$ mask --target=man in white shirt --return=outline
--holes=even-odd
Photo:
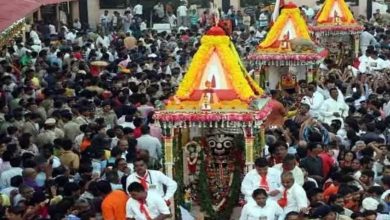
[[[103,12],[105,13],[100,16],[100,23],[102,30],[103,33],[106,34],[108,33],[109,29],[109,19],[110,21],[109,17],[108,12],[109,14],[108,10],[106,10]]]
[[[128,176],[126,182],[126,188],[128,188],[131,183],[136,182],[140,183],[148,192],[152,191],[160,195],[167,203],[173,196],[177,188],[177,183],[173,180],[161,172],[156,170],[147,170],[147,163],[142,159],[137,159],[134,163],[135,172]],[[166,187],[166,191],[164,194],[164,185]]]
[[[15,190],[17,191],[18,190],[18,186],[20,186],[23,182],[23,177],[18,175],[19,176],[15,176],[10,179],[10,186],[1,190],[0,193],[1,194],[8,195],[6,196],[11,197],[11,192]]]
[[[80,31],[82,27],[81,23],[78,18],[76,18],[73,23],[73,28],[79,31]]]
[[[338,93],[338,100],[343,101],[344,101],[344,96],[342,92],[337,88],[334,80],[333,79],[329,79],[324,83],[324,87],[317,86],[317,91],[323,95],[324,99],[325,100],[331,97],[330,94],[330,89],[335,88],[337,89]]]
[[[278,204],[284,209],[284,214],[286,214],[293,211],[296,212],[301,212],[306,213],[308,210],[309,202],[305,191],[301,186],[296,183],[295,183],[293,175],[291,172],[285,172],[281,175],[282,187],[280,188],[280,192],[282,197],[278,200]]]
[[[52,23],[49,23],[48,27],[49,25],[50,35],[50,36],[55,35],[57,35],[56,28]]]
[[[358,69],[361,73],[365,73],[367,70],[368,62],[372,48],[367,48],[369,49],[366,49],[364,53],[359,58],[359,64]]]
[[[278,205],[276,201],[269,199],[267,193],[262,189],[256,189],[253,193],[253,194],[252,198],[257,202],[255,203],[247,203],[243,208],[241,212],[240,220],[257,220],[261,219],[274,220],[283,220],[284,218],[284,213],[282,208]]]
[[[75,39],[76,39],[76,35],[73,30],[71,30],[66,34],[65,38],[68,42],[73,43],[74,43]]]
[[[370,28],[361,33],[360,38],[360,49],[362,54],[364,54],[369,46],[378,44],[378,43],[373,34],[375,30],[374,28]]]
[[[30,33],[30,37],[33,42],[34,45],[40,45],[41,43],[41,41],[38,34],[35,29],[35,28],[31,30]]]
[[[143,13],[143,5],[138,2],[139,3],[135,5],[133,9],[133,12],[135,16],[137,16],[142,17]]]
[[[161,22],[165,16],[165,13],[164,6],[160,0],[153,8],[154,14],[155,16],[158,20],[155,22]]]
[[[324,98],[322,94],[320,92],[316,91],[316,87],[312,86],[314,85],[309,85],[306,91],[306,95],[303,97],[301,102],[306,104],[310,106],[310,112],[309,110],[310,115],[314,118],[319,118],[319,111],[322,104],[324,100]]]
[[[380,198],[382,200],[380,201],[385,201],[389,199],[390,193],[390,176],[383,176],[381,180],[381,182],[385,190],[382,194]]]
[[[98,48],[107,48],[105,49],[109,48],[110,42],[109,38],[104,33],[103,31],[102,33],[100,33],[96,40],[96,44]]]
[[[297,165],[296,159],[295,159],[294,155],[290,154],[289,154],[283,159],[283,163],[280,163],[273,166],[273,168],[277,169],[281,172],[283,172],[288,171],[292,173],[295,181],[298,185],[303,186],[304,182],[304,176],[303,172]]]
[[[383,98],[385,102],[383,106],[383,110],[385,114],[386,117],[390,115],[390,93],[385,93],[383,97]]]
[[[134,182],[127,187],[127,189],[131,197],[129,199],[126,204],[126,216],[128,219],[141,220],[149,220],[156,219],[163,220],[168,218],[171,216],[169,208],[164,201],[163,198],[154,192],[150,191],[146,191],[140,183]]]
[[[146,125],[141,127],[141,133],[142,133],[141,137],[137,138],[137,148],[146,150],[149,152],[149,156],[153,158],[155,160],[159,160],[161,157],[162,153],[162,149],[161,142],[157,138],[150,135],[150,130],[149,126]]]
[[[167,17],[170,25],[172,29],[173,28],[176,27],[177,21],[177,19],[175,15],[171,13],[168,13]]]
[[[126,128],[136,129],[135,128],[135,127],[133,123],[133,116],[131,115],[125,115],[118,119],[118,123],[121,127]]]
[[[329,125],[332,123],[332,120],[340,120],[342,124],[343,122],[343,118],[347,117],[348,115],[349,108],[347,104],[346,104],[344,100],[340,100],[338,99],[339,93],[337,88],[334,88],[330,89],[330,95],[331,97],[324,101],[324,102],[320,110],[320,114],[322,118],[322,122],[323,122]]]
[[[367,54],[368,56],[365,62],[361,62],[359,66],[359,71],[363,73],[373,73],[376,71],[380,71],[384,69],[386,65],[385,61],[382,58],[378,57],[378,52],[374,50],[367,50]]]
[[[187,25],[187,10],[188,10],[186,5],[184,4],[186,3],[182,3],[182,5],[177,8],[177,25],[178,27],[182,26],[186,27]]]
[[[268,194],[272,197],[276,196],[279,192],[277,190],[281,185],[280,175],[281,173],[280,171],[274,168],[269,168],[268,163],[266,158],[258,158],[255,162],[255,169],[248,172],[245,176],[241,185],[241,191],[245,196],[246,202],[254,202],[252,196],[253,191],[259,188],[262,188],[266,190]]]
[[[18,175],[22,176],[22,172],[23,170],[24,169],[20,168],[21,162],[21,158],[19,157],[14,157],[10,159],[10,162],[11,168],[1,173],[0,174],[0,188],[3,189],[11,186],[11,178]]]

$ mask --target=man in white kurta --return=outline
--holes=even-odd
[[[248,202],[254,202],[252,195],[253,191],[259,188],[262,188],[266,190],[272,198],[274,196],[278,194],[275,190],[276,190],[281,186],[281,182],[280,178],[281,172],[274,168],[269,168],[266,158],[258,158],[255,162],[255,169],[248,172],[245,176],[241,185],[241,191],[245,196],[245,200]]]
[[[275,200],[271,199],[267,199],[266,204],[264,207],[260,207],[258,204],[254,203],[249,203],[244,206],[241,212],[240,219],[241,220],[257,220],[261,219],[274,220],[283,220],[284,218],[284,214],[283,209],[279,206]]]
[[[363,73],[372,73],[376,71],[380,71],[386,68],[387,64],[383,59],[378,57],[378,53],[375,51],[368,51],[369,55],[365,60],[364,58],[364,62],[361,62],[359,66],[359,71]]]
[[[361,33],[360,38],[360,49],[363,55],[365,53],[368,47],[368,46],[373,45],[379,44],[378,43],[373,34],[372,34],[374,30],[372,29],[368,29],[370,30],[365,30],[365,31]]]
[[[338,98],[339,94],[338,89],[334,88],[330,89],[330,98],[324,101],[320,110],[320,114],[322,118],[321,121],[329,125],[331,124],[332,120],[340,120],[342,124],[343,122],[343,118],[347,117],[349,108],[345,101]]]
[[[142,160],[140,159],[134,162],[135,172],[128,176],[126,182],[126,189],[130,184],[134,182],[138,182],[142,184],[147,191],[152,191],[158,194],[162,197],[167,201],[172,198],[177,188],[177,183],[172,179],[168,177],[160,171],[147,169],[147,164]],[[166,189],[164,194],[164,185]]]
[[[284,172],[281,177],[282,181],[282,188],[281,186],[279,190],[281,193],[282,197],[278,200],[278,204],[283,208],[284,212],[285,215],[292,211],[297,212],[307,212],[308,210],[309,203],[305,190],[299,184],[295,183],[293,175],[291,172]]]
[[[338,92],[338,100],[340,100],[344,101],[344,96],[340,89],[337,88],[335,82],[330,80],[328,81],[327,81],[325,86],[326,87],[322,88],[319,86],[317,86],[316,91],[322,94],[325,100],[331,97],[330,94],[330,90],[334,88],[336,88]]]
[[[127,201],[126,206],[126,217],[129,219],[141,220],[160,219],[166,219],[170,216],[170,212],[169,208],[162,197],[156,193],[151,191],[146,192],[144,188],[138,183],[132,183],[130,188],[129,187],[131,198]]]
[[[280,171],[281,173],[287,171],[291,172],[293,175],[295,183],[296,183],[301,186],[303,186],[304,182],[304,174],[300,167],[298,166],[294,155],[290,154],[288,154],[283,160],[283,162],[275,165],[272,167]]]
[[[320,92],[316,91],[316,87],[309,85],[305,96],[303,97],[301,102],[306,104],[310,106],[310,112],[309,110],[310,115],[314,118],[320,118],[320,109],[324,101],[324,97]]]

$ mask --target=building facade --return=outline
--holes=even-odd
[[[126,8],[137,4],[138,0],[79,0],[77,3],[77,8],[79,11],[79,17],[82,23],[88,24],[92,29],[96,29],[99,23],[99,18],[107,9],[112,15],[113,11],[117,11],[122,14],[123,14]],[[232,5],[235,9],[239,9],[243,7],[259,5],[257,4],[262,3],[272,3],[276,0],[185,0],[191,5],[196,4],[199,8],[203,8],[207,7],[209,1],[214,1],[215,5],[219,8],[226,10]],[[367,0],[349,0],[351,3],[351,8],[355,15],[367,15]],[[144,5],[144,18],[150,18],[153,6],[158,1],[152,0],[144,0],[140,2]],[[299,6],[306,5],[310,7],[314,7],[317,1],[313,0],[289,0]],[[180,4],[180,0],[161,0],[162,3],[167,3],[169,2],[176,7]]]

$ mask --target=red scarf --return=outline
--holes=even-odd
[[[287,189],[285,189],[283,193],[282,199],[281,197],[278,201],[279,206],[283,208],[285,208],[287,205]]]
[[[260,188],[262,188],[266,191],[268,192],[269,191],[269,187],[267,179],[267,176],[265,175],[260,175],[261,180],[260,181]]]
[[[148,184],[147,180],[148,176],[148,173],[146,173],[144,177],[136,177],[140,180],[140,184],[145,188],[143,189],[148,190]]]
[[[143,215],[144,213],[145,218],[148,220],[152,220],[151,216],[150,216],[148,211],[146,207],[147,207],[146,205],[146,201],[144,200],[139,200],[140,206],[140,211]]]

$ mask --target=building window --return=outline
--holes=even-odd
[[[103,9],[123,9],[127,7],[128,5],[128,0],[100,0],[100,8]]]

